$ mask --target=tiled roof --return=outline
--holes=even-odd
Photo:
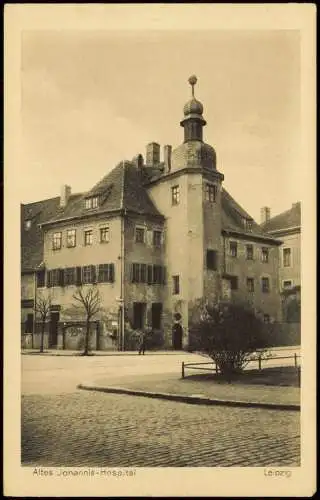
[[[240,232],[244,234],[249,234],[259,236],[267,236],[260,226],[255,222],[252,218],[232,197],[225,189],[222,189],[221,206],[222,204],[222,229],[226,231],[233,231]],[[252,222],[252,231],[246,231],[244,223],[244,220],[248,220]]]
[[[91,209],[89,214],[98,214],[102,212],[110,212],[124,208],[128,211],[143,215],[151,215],[163,217],[153,203],[141,182],[139,169],[130,162],[122,162],[101,180],[88,192],[71,195],[65,208],[60,208],[60,197],[53,198],[21,206],[21,266],[23,271],[32,270],[43,261],[43,234],[39,224],[55,222],[88,215],[84,202],[85,198],[99,193],[102,201],[97,209]],[[30,229],[25,229],[25,223],[28,219],[32,221]]]
[[[264,232],[269,232],[292,228],[301,226],[301,204],[302,203],[298,202],[292,205],[291,209],[287,210],[272,218],[261,226]]]
[[[24,271],[33,269],[41,263],[43,259],[43,234],[39,226],[39,225],[55,216],[59,210],[60,197],[56,197],[54,198],[48,199],[32,203],[21,205],[21,267]],[[70,197],[70,203],[73,203],[80,195],[75,194]],[[25,224],[26,221],[31,221],[31,225],[29,229],[26,229]]]

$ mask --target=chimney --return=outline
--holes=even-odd
[[[271,216],[270,209],[269,207],[263,207],[260,212],[261,214],[261,224],[263,224],[269,221]]]
[[[165,173],[169,173],[171,170],[171,160],[172,146],[170,145],[165,145],[163,150],[164,158]]]
[[[70,196],[71,194],[71,187],[67,185],[63,185],[61,188],[60,205],[61,208],[66,207],[67,204]]]
[[[292,209],[297,208],[300,206],[300,201],[292,204]]]
[[[158,143],[152,142],[147,145],[146,150],[146,165],[149,166],[155,166],[159,165],[160,161],[160,146]]]
[[[136,155],[132,160],[132,161],[137,168],[142,168],[144,164],[143,156],[140,154]]]

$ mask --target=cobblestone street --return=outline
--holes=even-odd
[[[30,394],[22,397],[22,464],[31,466],[143,466],[147,467],[248,466],[300,466],[299,416],[296,412],[240,408],[194,406],[189,404],[146,399],[132,396],[76,391],[72,393],[46,395]]]

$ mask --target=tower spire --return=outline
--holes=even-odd
[[[194,75],[193,75],[189,77],[188,81],[190,84],[192,88],[192,98],[194,98],[195,97],[194,92],[194,86],[196,85],[197,81],[197,77]]]
[[[194,93],[194,88],[197,82],[197,77],[193,75],[189,77],[188,82],[191,86],[192,95],[190,100],[186,104],[183,111],[184,113],[184,119],[179,123],[184,129],[184,142],[192,141],[195,140],[202,141],[203,130],[203,126],[206,125],[206,121],[204,120],[202,115],[203,111],[203,107],[201,103],[195,98]]]

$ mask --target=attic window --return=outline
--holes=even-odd
[[[85,199],[85,207],[86,209],[90,209],[97,208],[98,206],[98,196],[94,196]]]
[[[32,221],[30,220],[26,220],[25,223],[25,230],[29,230],[31,227]]]
[[[246,231],[251,232],[252,232],[253,226],[253,221],[250,219],[244,219],[244,226]]]

